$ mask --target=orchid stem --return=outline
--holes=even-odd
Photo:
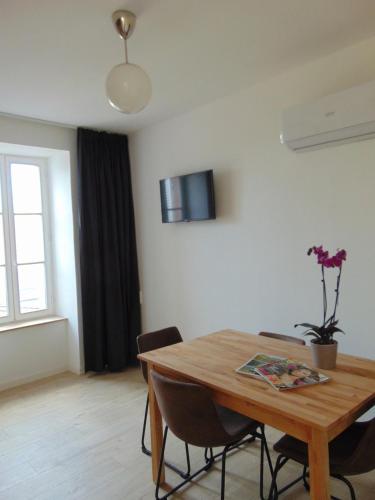
[[[342,270],[342,266],[340,266],[339,271],[337,278],[337,283],[335,293],[336,291],[336,296],[334,309],[332,317],[332,322],[335,321],[335,317],[338,304],[339,296],[339,291],[341,278]]]
[[[327,301],[326,286],[324,270],[324,266],[322,265],[321,267],[322,271],[322,275],[323,293],[323,305],[324,315],[323,320],[323,324],[324,326],[326,322],[327,306]]]

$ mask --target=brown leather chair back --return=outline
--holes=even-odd
[[[297,338],[292,336],[281,334],[269,332],[259,332],[259,336],[263,336],[293,343],[301,345],[306,345],[306,342],[302,339]]]
[[[179,331],[177,327],[173,326],[156,331],[139,335],[137,338],[138,352],[142,353],[175,344],[182,342],[183,340]],[[147,363],[141,361],[141,367],[144,378],[147,384],[148,382],[148,378]]]
[[[233,441],[233,437],[229,435],[224,428],[219,418],[217,409],[208,389],[197,384],[173,380],[154,371],[151,371],[152,381],[157,400],[161,413],[166,424],[175,435],[183,441],[196,446],[207,447],[225,446],[229,442]]]
[[[347,440],[357,440],[359,434],[361,435],[353,452],[348,460],[344,463],[340,464],[340,474],[344,475],[355,475],[369,472],[375,469],[375,416],[372,420],[365,422],[356,422],[338,438],[343,440],[343,444]]]

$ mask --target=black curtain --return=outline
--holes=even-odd
[[[86,371],[120,370],[136,361],[136,338],[140,331],[140,317],[139,284],[131,177],[127,136],[100,132],[79,128],[77,140],[78,151],[80,250],[85,365]]]

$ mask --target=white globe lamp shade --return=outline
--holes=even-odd
[[[118,111],[129,114],[136,113],[145,108],[149,102],[152,94],[151,80],[142,68],[137,65],[128,63],[124,63],[116,66],[110,71],[106,81],[106,93],[110,104]]]

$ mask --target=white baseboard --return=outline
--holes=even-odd
[[[65,365],[64,367],[57,368],[53,370],[39,372],[30,376],[20,378],[9,381],[4,383],[0,383],[0,392],[9,389],[13,388],[33,382],[47,377],[59,374],[65,372],[69,371]]]

